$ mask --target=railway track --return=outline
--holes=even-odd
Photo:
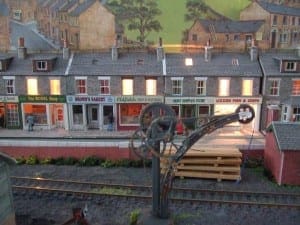
[[[148,185],[122,184],[110,183],[87,182],[70,180],[47,179],[41,178],[21,177],[11,176],[12,186],[14,194],[22,193],[23,194],[28,192],[33,193],[44,193],[56,195],[60,194],[67,196],[82,197],[91,199],[104,198],[124,198],[145,201],[150,201],[152,197],[152,188]],[[202,203],[215,204],[244,205],[258,207],[277,207],[292,208],[300,210],[300,193],[255,192],[249,191],[236,191],[218,190],[206,189],[184,188],[174,186],[170,194],[170,198],[173,203],[183,203],[204,204]]]

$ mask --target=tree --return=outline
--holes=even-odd
[[[202,15],[205,14],[206,14],[209,9],[209,7],[202,1],[204,0],[188,0],[186,3],[187,12],[185,15],[185,20],[188,21],[192,21],[192,22],[204,16]]]
[[[137,40],[144,43],[147,37],[151,31],[159,32],[162,28],[160,22],[156,20],[156,16],[160,15],[161,13],[155,0],[115,0],[108,3],[108,7],[110,7],[112,11],[117,15],[118,20],[126,21],[128,30],[137,30],[139,33]]]

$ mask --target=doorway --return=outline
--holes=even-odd
[[[114,109],[113,105],[103,105],[102,116],[103,120],[102,121],[102,126],[103,130],[107,130],[109,125],[109,115],[113,115],[114,119],[115,117],[114,112],[113,107]],[[113,124],[113,128],[115,128],[115,124]]]
[[[91,129],[99,129],[99,109],[98,105],[88,105],[88,128]]]

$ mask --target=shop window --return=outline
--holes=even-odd
[[[146,79],[146,95],[156,95],[157,93],[157,80],[155,79]]]
[[[133,95],[133,79],[131,78],[123,78],[122,81],[122,95]]]
[[[300,94],[300,80],[293,80],[292,83],[293,81],[292,88],[292,95],[296,95],[299,96]]]
[[[75,78],[76,82],[76,94],[87,94],[87,79],[85,78],[77,77]]]
[[[199,108],[199,115],[200,117],[207,116],[210,114],[210,109],[208,105],[203,105],[205,106],[199,106],[198,110]]]
[[[175,95],[182,95],[183,78],[184,77],[173,77],[175,78],[171,78],[172,82],[172,94]]]
[[[53,95],[59,95],[61,94],[60,81],[59,79],[51,79],[50,82],[50,94]]]
[[[13,104],[14,103],[10,104],[6,104],[6,127],[18,127],[20,125],[19,122],[18,104]]]
[[[105,78],[99,77],[99,84],[100,90],[100,94],[105,95],[109,95],[110,93],[110,81],[109,77]]]
[[[202,95],[200,96],[206,95],[206,78],[196,78],[198,77],[195,78],[196,82],[196,94],[198,95]]]
[[[47,120],[46,105],[44,104],[24,104],[24,111],[25,121],[28,116],[31,115],[34,117],[34,123],[40,125],[47,125]]]
[[[253,94],[253,80],[251,79],[243,79],[242,90],[242,95],[245,96],[252,96]]]
[[[300,120],[300,107],[294,107],[293,109],[293,113],[292,120],[295,122],[299,122]]]
[[[274,96],[278,96],[279,94],[280,80],[270,80],[271,84],[270,82],[270,90],[269,95]]]
[[[121,104],[120,107],[120,123],[124,125],[135,125],[139,123],[139,118],[140,112],[142,108],[142,105],[140,104]]]
[[[223,79],[219,79],[219,91],[218,95],[221,96],[229,96],[230,92],[229,94],[230,90],[230,79],[226,78],[221,78]]]
[[[82,105],[74,105],[72,106],[73,116],[73,124],[76,125],[82,125],[83,123],[83,110]]]
[[[15,77],[4,77],[5,81],[6,89],[6,93],[9,94],[15,94]]]
[[[27,94],[30,95],[38,95],[38,82],[37,78],[28,78],[27,81]]]

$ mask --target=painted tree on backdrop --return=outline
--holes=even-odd
[[[158,32],[163,29],[160,23],[156,18],[161,12],[155,0],[110,0],[106,5],[113,11],[117,18],[118,22],[123,24],[124,22],[128,25],[128,30],[137,30],[139,34],[137,37],[137,40],[144,43],[149,33],[153,31]]]

